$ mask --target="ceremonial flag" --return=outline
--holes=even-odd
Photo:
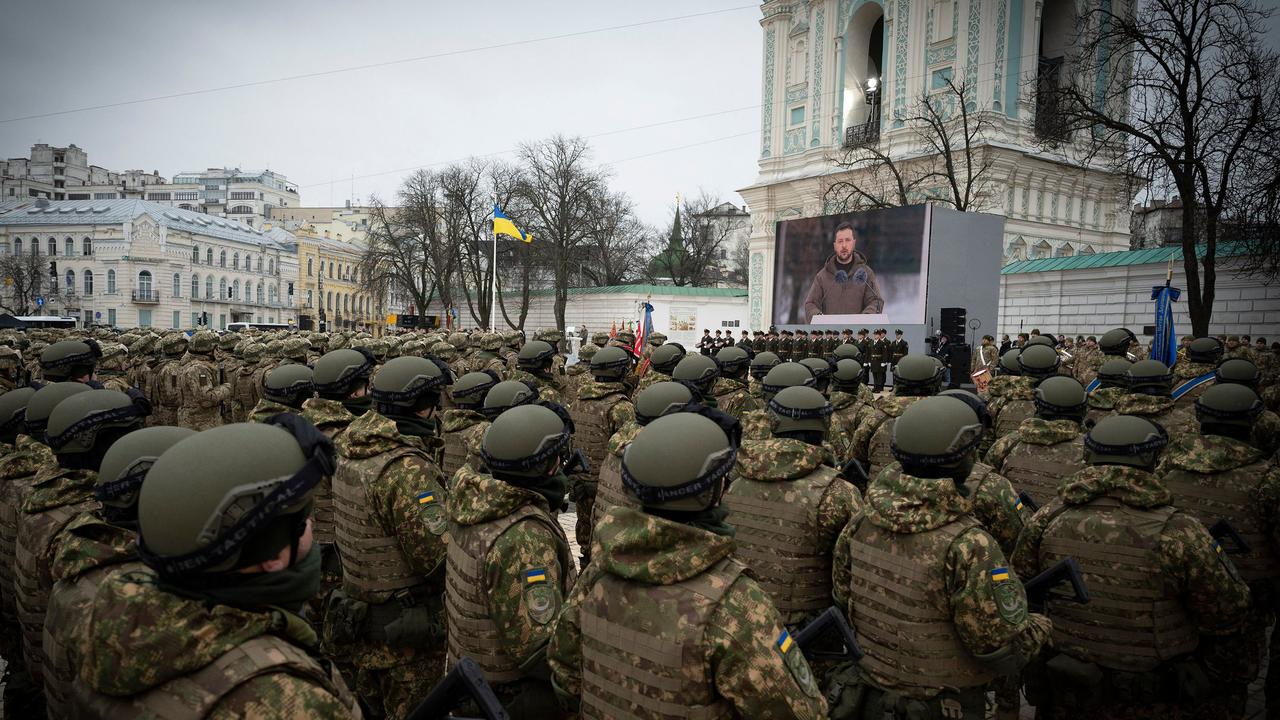
[[[636,334],[636,341],[633,349],[636,355],[639,356],[647,341],[648,336],[653,332],[652,321],[652,316],[653,306],[646,301],[643,303],[642,316],[638,326],[638,330]]]
[[[506,235],[526,243],[531,243],[532,237],[519,230],[513,222],[503,214],[499,207],[495,203],[493,214],[493,231],[495,236],[500,235]]]
[[[610,334],[609,333],[610,338],[616,337],[618,331],[617,324],[616,320],[612,322]]]
[[[1173,317],[1172,303],[1180,298],[1180,290],[1167,285],[1153,287],[1151,299],[1156,301],[1155,310],[1155,334],[1152,348],[1151,359],[1159,360],[1171,368],[1177,361],[1177,342]]]

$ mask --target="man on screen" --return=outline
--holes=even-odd
[[[867,265],[865,256],[856,250],[857,242],[853,226],[846,222],[837,226],[833,244],[834,253],[815,275],[805,301],[806,322],[811,322],[815,315],[875,314],[883,312],[883,299],[880,293],[874,271]]]

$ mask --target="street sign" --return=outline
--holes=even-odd
[[[37,297],[35,303],[36,304],[38,308],[39,307],[43,306],[44,302],[44,298],[42,297]]]
[[[395,325],[397,321],[397,314],[388,314],[386,317],[386,325]]]
[[[95,319],[101,319],[102,315],[102,313],[100,312],[95,312]]]

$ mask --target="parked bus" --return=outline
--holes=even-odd
[[[78,319],[74,317],[56,316],[15,316],[14,319],[22,323],[27,329],[36,328],[62,328],[71,329],[77,327]]]
[[[277,331],[281,330],[288,331],[292,331],[298,328],[291,324],[277,323],[237,322],[228,323],[227,330],[233,332],[240,332],[252,328],[263,331]]]

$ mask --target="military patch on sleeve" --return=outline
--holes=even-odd
[[[524,602],[527,613],[532,620],[540,625],[544,625],[554,619],[558,613],[560,602],[559,592],[549,581],[545,568],[533,568],[525,572]]]
[[[802,690],[811,697],[816,697],[819,692],[815,679],[802,651],[796,645],[794,639],[787,630],[783,629],[775,642],[775,646],[782,658],[784,665]]]
[[[1024,502],[1019,498],[1015,500],[1015,504],[1014,506],[1015,512],[1021,512],[1024,507]]]
[[[442,505],[434,491],[427,491],[417,495],[417,502],[428,529],[432,534],[439,536],[443,534],[447,528],[447,522]]]
[[[1007,567],[997,567],[989,571],[993,597],[997,607],[997,611],[1001,619],[1013,625],[1019,625],[1025,621],[1028,612],[1024,594],[1020,586],[1011,580],[1011,576]]]
[[[1231,577],[1238,582],[1243,581],[1237,569],[1229,557],[1219,541],[1215,539],[1212,545],[1214,551],[1223,567]]]
[[[854,281],[859,285],[863,285],[867,283],[868,279],[868,274],[867,269],[864,267],[858,269],[853,276]]]

